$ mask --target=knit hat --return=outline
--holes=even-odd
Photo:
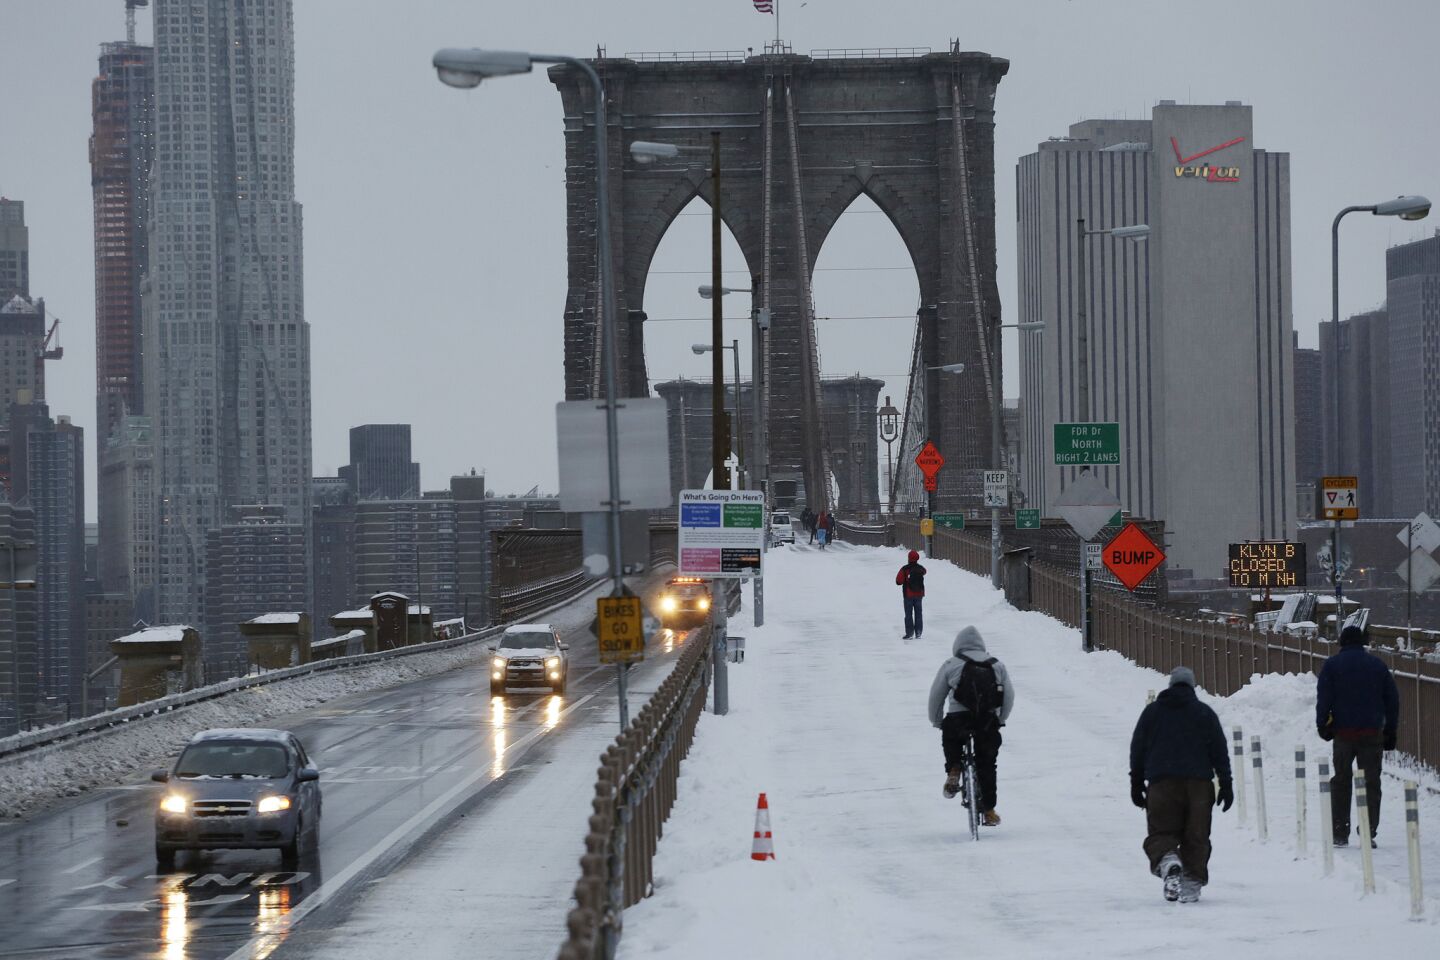
[[[1344,628],[1340,635],[1340,644],[1342,647],[1356,645],[1365,645],[1368,641],[1365,631],[1359,626],[1352,625]]]
[[[908,556],[909,562],[913,563],[918,562],[920,556],[919,552],[915,550],[910,550]]]
[[[1192,669],[1184,666],[1178,666],[1171,671],[1169,681],[1171,687],[1181,684],[1189,685],[1192,689],[1196,686],[1196,681],[1194,673]]]

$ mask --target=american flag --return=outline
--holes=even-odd
[[[772,0],[753,0],[756,11],[763,13],[773,13],[773,4]]]

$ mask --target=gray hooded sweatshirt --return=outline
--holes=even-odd
[[[962,653],[976,661],[988,660],[990,656],[985,647],[983,639],[977,629],[968,625],[958,633],[952,645],[953,656],[945,661],[938,670],[929,693],[928,715],[932,725],[938,727],[947,713],[965,712],[965,708],[956,703],[951,693],[960,677],[966,661],[959,658]],[[994,665],[997,681],[1003,685],[1003,704],[1000,715],[1000,723],[1006,722],[1012,710],[1014,699],[1014,688],[1005,666],[997,660]]]

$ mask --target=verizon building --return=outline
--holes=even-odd
[[[1296,522],[1288,155],[1256,148],[1250,106],[1182,105],[1162,100],[1148,120],[1090,120],[1071,126],[1068,137],[1047,141],[1017,163],[1019,321],[1044,323],[1044,330],[1021,332],[1023,422],[1020,471],[1027,503],[1053,516],[1052,504],[1080,469],[1053,465],[1053,424],[1085,420],[1119,422],[1121,463],[1096,470],[1128,511],[1167,522],[1169,565],[1205,577],[1223,576],[1229,542],[1292,535]],[[1088,232],[1148,223],[1149,240],[1120,239],[1104,233],[1079,238],[1078,220]],[[1085,350],[1077,319],[1083,242],[1088,343]],[[1088,366],[1090,416],[1086,417],[1079,380]]]

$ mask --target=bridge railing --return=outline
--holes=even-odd
[[[653,859],[664,824],[676,798],[680,764],[690,747],[708,692],[711,662],[710,630],[700,628],[689,633],[675,669],[601,757],[579,874],[574,893],[575,906],[567,916],[568,935],[559,952],[560,960],[596,960],[613,957],[623,928],[622,911],[650,895],[653,889]]]

